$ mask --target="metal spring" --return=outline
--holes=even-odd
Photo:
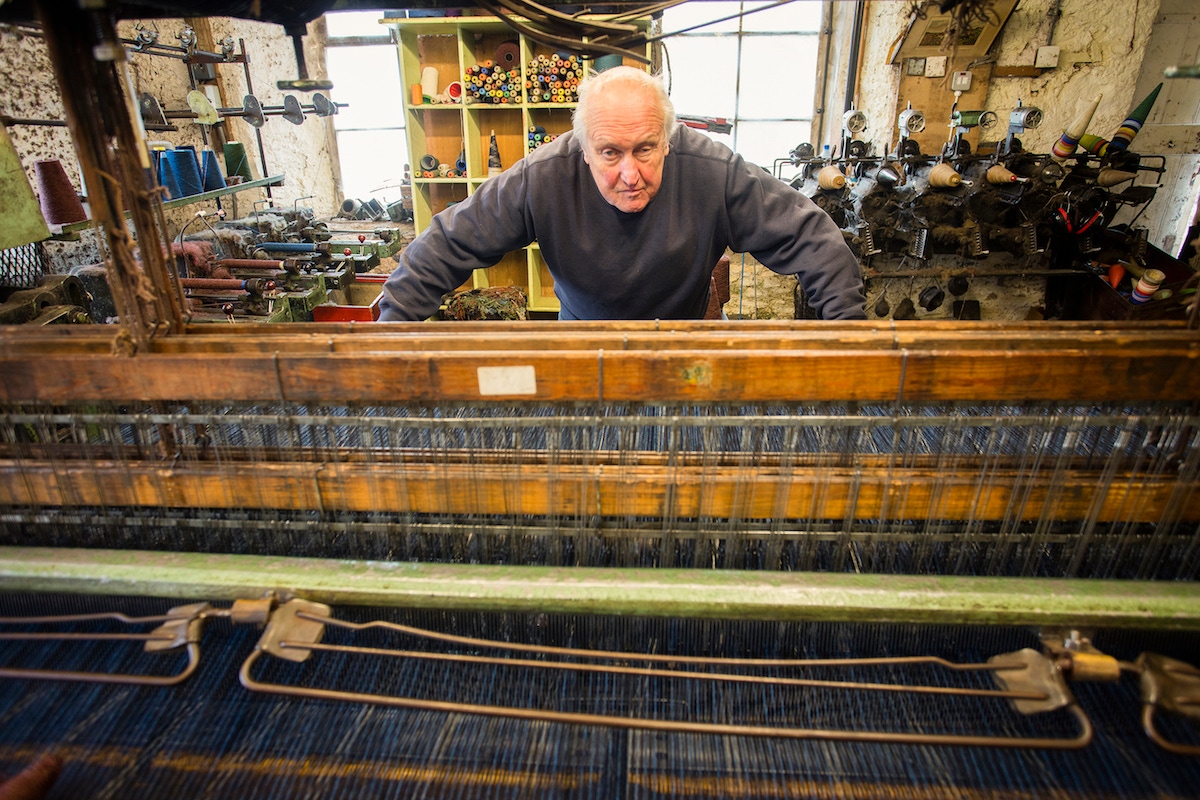
[[[1037,230],[1035,225],[1031,223],[1026,223],[1021,226],[1024,232],[1024,249],[1026,254],[1036,254],[1042,252],[1038,242]]]
[[[981,227],[976,226],[971,229],[971,239],[970,243],[972,256],[977,257],[981,257],[990,253],[984,243],[983,231]]]
[[[926,251],[928,236],[928,229],[922,228],[916,231],[912,241],[910,244],[909,253],[912,257],[923,259],[926,257]]]
[[[864,223],[859,231],[864,244],[863,251],[864,255],[870,256],[878,254],[883,251],[876,247],[873,237],[873,231],[870,224]]]

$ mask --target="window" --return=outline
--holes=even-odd
[[[329,37],[326,55],[328,74],[333,86],[330,95],[333,101],[347,104],[333,118],[340,164],[342,190],[346,198],[361,200],[375,199],[384,205],[399,200],[407,150],[406,136],[397,48],[391,41],[388,29],[378,23],[386,16],[394,16],[403,12],[366,11],[329,13],[325,16]]]
[[[732,134],[708,134],[751,161],[771,171],[775,159],[786,158],[791,149],[810,138],[816,85],[817,58],[822,2],[803,0],[771,8],[769,2],[726,2],[714,1],[681,4],[663,12],[662,31],[668,84],[678,115],[702,117],[723,117],[733,123]]]

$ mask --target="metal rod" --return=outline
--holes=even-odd
[[[1083,748],[1092,741],[1093,729],[1087,716],[1075,704],[1067,707],[1079,725],[1080,733],[1073,738],[961,736],[948,734],[924,734],[797,728],[689,722],[595,714],[547,711],[535,709],[439,701],[263,683],[257,681],[252,677],[253,666],[264,651],[256,649],[243,663],[239,676],[242,686],[252,691],[298,697],[373,704],[385,706],[582,725],[597,725],[616,728],[691,733],[891,744],[1051,749],[1066,750]]]

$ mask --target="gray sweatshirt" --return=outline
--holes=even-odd
[[[380,321],[426,319],[436,311],[444,294],[466,282],[473,270],[494,265],[507,253],[536,241],[554,278],[561,319],[700,319],[707,308],[713,268],[727,249],[749,253],[777,273],[798,276],[812,306],[823,319],[865,319],[865,292],[858,264],[835,223],[808,198],[701,133],[680,124],[672,137],[658,194],[641,213],[623,213],[603,200],[572,132],[540,147],[499,176],[487,180],[466,200],[436,215],[429,226],[401,253],[400,264],[384,285]]]

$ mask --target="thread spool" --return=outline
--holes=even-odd
[[[817,175],[818,186],[822,189],[829,190],[838,190],[844,188],[846,184],[846,177],[838,167],[831,165],[827,165],[820,170]]]
[[[177,145],[173,150],[180,151],[184,151],[189,152],[194,162],[198,174],[202,174],[202,166],[200,157],[195,145],[188,144],[186,145]]]
[[[421,157],[419,164],[422,172],[435,172],[439,166],[439,160],[431,154],[426,154]]]
[[[1109,167],[1105,167],[1100,170],[1096,180],[1098,186],[1106,188],[1111,187],[1132,180],[1136,177],[1136,173],[1116,169]]]
[[[361,209],[361,204],[358,200],[351,198],[345,198],[341,204],[341,213],[344,217],[352,219],[357,218],[358,214]]]
[[[174,175],[180,198],[203,193],[203,185],[195,151],[177,148],[174,150],[166,151],[163,156],[164,162]]]
[[[423,95],[431,98],[437,94],[438,84],[438,72],[436,68],[431,66],[427,66],[422,69],[421,78],[421,90]]]
[[[1017,182],[1020,180],[1018,176],[1010,170],[999,164],[995,164],[988,169],[986,173],[986,178],[989,183],[995,185],[1005,185]]]
[[[518,42],[514,40],[508,40],[501,43],[496,49],[494,60],[496,65],[503,69],[509,70],[518,68],[520,56],[520,51]]]
[[[944,163],[939,163],[932,168],[929,174],[929,182],[930,186],[938,188],[953,188],[962,185],[963,181],[962,177],[950,164]]]
[[[440,178],[444,178],[448,177],[452,169],[451,165],[444,163],[440,163],[437,168],[437,172]]]
[[[167,194],[167,199],[177,199],[183,196],[174,172],[165,154],[172,151],[161,151],[159,158],[157,174],[159,185],[165,189]]]
[[[244,144],[240,142],[228,142],[223,145],[223,152],[226,168],[226,176],[237,176],[246,181],[253,180]]]
[[[458,103],[462,101],[463,86],[460,81],[453,81],[448,84],[445,93],[447,98],[453,103]]]
[[[78,194],[69,179],[61,162],[55,159],[35,161],[35,175],[38,187],[39,205],[45,221],[50,224],[60,225],[83,221],[87,216]]]
[[[202,155],[202,185],[205,192],[223,189],[226,185],[215,151],[206,148]]]
[[[1139,279],[1132,291],[1130,299],[1133,304],[1143,304],[1152,299],[1155,294],[1160,288],[1166,277],[1162,270],[1152,269],[1147,269]]]

